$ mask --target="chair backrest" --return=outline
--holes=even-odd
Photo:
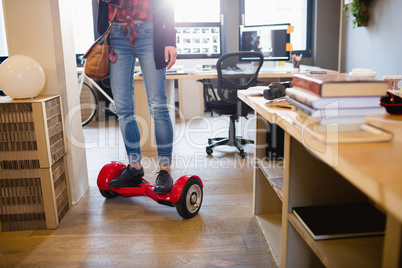
[[[257,85],[257,80],[258,74],[263,64],[264,59],[262,54],[258,52],[239,51],[241,52],[233,52],[225,54],[218,59],[216,66],[218,77],[217,91],[220,99],[228,103],[237,103],[237,90],[245,89]],[[257,60],[242,60],[246,58],[252,58]]]

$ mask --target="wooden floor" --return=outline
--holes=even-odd
[[[244,146],[248,154],[247,159],[241,159],[234,148],[224,147],[214,150],[213,157],[208,157],[205,152],[206,139],[211,136],[226,136],[228,121],[225,117],[216,116],[186,122],[176,122],[173,168],[173,178],[177,179],[184,174],[195,174],[201,177],[204,183],[204,199],[199,215],[189,220],[183,220],[177,213],[175,208],[160,205],[146,197],[104,199],[100,194],[96,185],[96,178],[99,171],[106,162],[116,160],[126,163],[124,148],[114,119],[104,122],[95,122],[83,128],[87,146],[87,157],[90,187],[78,204],[70,209],[57,230],[25,231],[0,233],[0,267],[275,267],[265,240],[252,215],[252,173],[253,145]],[[145,154],[143,163],[145,167],[145,179],[154,182],[156,156]],[[254,138],[252,131],[254,124],[253,119],[240,121],[244,127],[240,128],[239,132],[248,134],[249,138]]]

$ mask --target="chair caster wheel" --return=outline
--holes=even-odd
[[[240,152],[240,156],[243,160],[244,159],[247,157],[247,153],[243,152]]]
[[[208,155],[212,155],[213,151],[212,149],[206,149],[207,156]]]

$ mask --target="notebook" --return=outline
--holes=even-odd
[[[297,207],[293,208],[293,213],[315,240],[319,240],[341,238],[365,236],[378,235],[383,235],[385,230],[385,225],[386,215],[369,203],[365,202],[366,203],[355,203],[328,205]]]

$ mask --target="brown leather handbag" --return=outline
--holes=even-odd
[[[109,23],[109,26],[104,34],[97,39],[94,43],[83,56],[84,59],[86,59],[84,68],[84,72],[86,76],[95,80],[101,80],[110,77],[110,69],[109,56],[114,62],[117,60],[117,56],[114,52],[110,53],[110,46],[108,43],[108,38],[110,31],[111,27],[111,23]],[[115,8],[113,15],[112,22],[117,12],[118,8]]]
[[[110,47],[108,43],[108,37],[110,30],[110,25],[106,32],[100,37],[94,43],[82,57],[86,59],[84,68],[84,72],[86,76],[95,80],[101,80],[109,77],[110,73],[110,66],[109,59]]]

